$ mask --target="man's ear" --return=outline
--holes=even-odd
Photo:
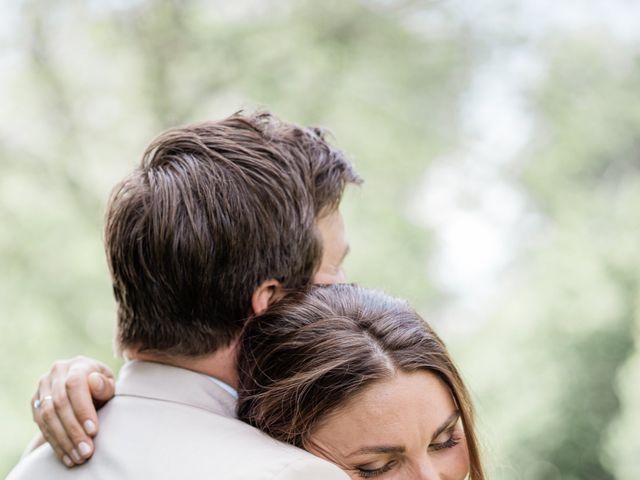
[[[282,298],[284,294],[284,290],[281,283],[274,279],[263,281],[254,291],[251,300],[252,311],[257,315],[264,313],[268,306]]]

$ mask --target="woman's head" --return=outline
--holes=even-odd
[[[483,476],[474,431],[472,408],[468,393],[443,343],[431,329],[405,302],[371,290],[349,285],[335,285],[311,288],[291,294],[248,324],[242,338],[239,363],[240,385],[239,418],[255,426],[276,439],[296,445],[335,462],[355,477],[464,479],[469,470],[471,480],[483,480]]]

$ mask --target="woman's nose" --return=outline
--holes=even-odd
[[[423,457],[417,465],[415,480],[441,480],[440,475],[435,466],[428,456]]]

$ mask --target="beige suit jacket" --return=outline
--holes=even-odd
[[[116,397],[99,411],[100,431],[95,440],[96,450],[92,459],[82,466],[67,470],[57,459],[49,446],[44,445],[22,459],[6,480],[42,479],[208,479],[233,480],[237,479],[292,480],[347,480],[346,474],[334,465],[295,447],[276,441],[254,428],[236,419],[234,413],[235,401],[230,394],[206,376],[192,371],[156,363],[134,361],[125,364],[120,373],[116,389]]]

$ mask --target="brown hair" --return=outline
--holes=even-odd
[[[239,418],[279,440],[304,448],[309,446],[309,437],[322,421],[374,382],[393,376],[396,370],[407,372],[427,370],[437,375],[448,387],[458,407],[463,424],[470,458],[472,480],[484,479],[474,427],[474,415],[469,394],[443,343],[433,330],[405,302],[378,292],[351,285],[334,285],[308,288],[290,295],[248,323],[242,337],[239,357],[240,395],[237,411]]]
[[[114,188],[107,210],[105,234],[106,251],[118,307],[118,342],[121,347],[134,347],[142,351],[181,356],[196,356],[210,353],[226,345],[238,335],[251,311],[250,299],[255,288],[266,279],[277,279],[287,287],[301,287],[310,281],[321,259],[322,246],[315,228],[315,220],[338,207],[346,183],[360,183],[358,175],[342,153],[327,142],[322,129],[301,127],[281,122],[268,113],[246,114],[237,113],[221,121],[202,123],[167,131],[154,140],[147,149],[138,168]]]

